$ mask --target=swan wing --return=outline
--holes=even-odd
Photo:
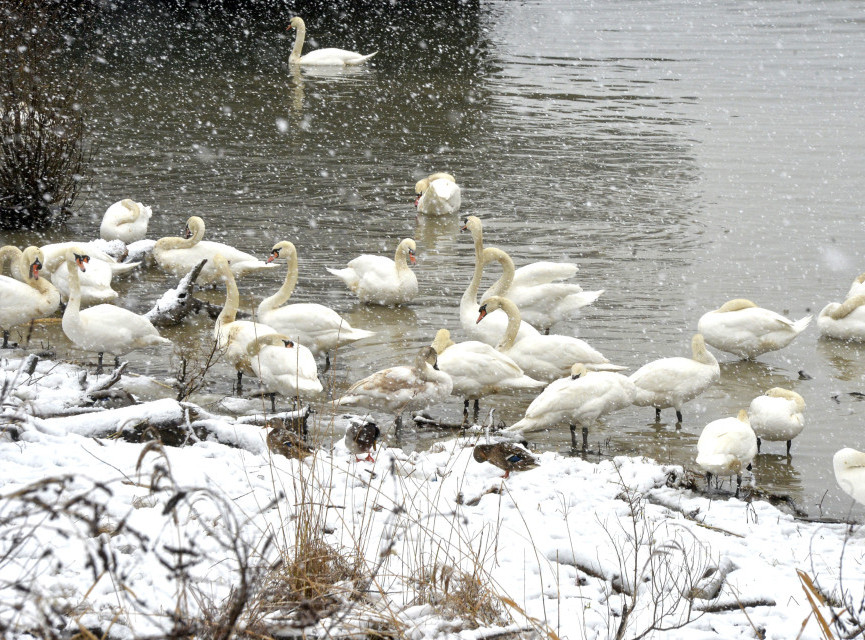
[[[578,269],[577,265],[572,263],[555,262],[547,261],[539,261],[516,269],[511,287],[533,286],[566,279],[574,276]]]

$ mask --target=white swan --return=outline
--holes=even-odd
[[[628,377],[621,374],[609,372],[589,372],[583,363],[575,363],[571,369],[570,375],[556,380],[549,384],[538,397],[534,399],[527,409],[524,418],[504,430],[508,432],[523,432],[552,427],[561,424],[569,424],[572,435],[572,445],[576,447],[575,424],[582,425],[583,450],[587,450],[588,427],[593,424],[602,416],[627,407],[632,404],[635,393],[635,386]]]
[[[698,440],[696,462],[706,473],[708,486],[712,474],[722,476],[737,475],[737,487],[735,495],[739,495],[743,469],[749,468],[757,452],[757,437],[748,422],[747,410],[742,409],[736,418],[730,417],[710,422],[703,430]]]
[[[244,373],[253,376],[257,375],[252,365],[248,350],[250,343],[258,337],[270,334],[277,334],[276,330],[266,324],[236,319],[236,315],[239,305],[239,292],[231,269],[227,261],[221,254],[217,253],[211,260],[219,276],[223,279],[226,289],[226,301],[214,325],[213,336],[218,348],[227,360],[237,371],[237,394],[242,393],[242,377]]]
[[[450,376],[453,382],[452,395],[464,398],[464,421],[468,420],[468,407],[470,399],[475,401],[475,412],[474,419],[477,420],[478,400],[489,395],[532,389],[539,389],[544,386],[544,382],[536,380],[525,375],[520,367],[509,357],[486,343],[478,341],[452,342],[448,329],[439,329],[432,344],[438,355],[438,368]]]
[[[453,213],[459,210],[461,202],[461,191],[454,178],[451,174],[439,172],[431,175],[418,181],[415,186],[416,198],[415,205],[419,213],[430,215],[445,215]]]
[[[523,320],[540,330],[547,332],[554,323],[579,315],[579,309],[595,301],[604,291],[585,291],[577,284],[556,281],[556,274],[561,273],[561,265],[568,263],[538,262],[521,268],[521,277],[517,280],[513,260],[505,251],[497,248],[488,248],[484,253],[486,263],[492,259],[497,260],[503,269],[503,275],[481,296],[481,303],[493,296],[506,297],[516,304]]]
[[[757,452],[759,453],[761,445],[761,440],[774,441],[787,441],[787,453],[789,457],[793,438],[801,433],[805,425],[804,419],[805,401],[801,395],[791,390],[776,387],[769,390],[764,394],[753,399],[749,406],[748,413],[750,424],[757,437]]]
[[[843,340],[854,341],[865,341],[865,295],[855,295],[848,298],[842,303],[830,303],[823,308],[818,316],[817,325],[821,336]]]
[[[150,321],[145,317],[123,308],[108,304],[101,304],[81,310],[81,292],[78,271],[86,272],[89,256],[81,250],[69,248],[66,256],[70,277],[70,295],[62,320],[62,328],[65,334],[75,346],[83,350],[98,353],[99,363],[97,373],[101,373],[103,353],[115,355],[115,362],[118,357],[134,350],[160,345],[171,344],[170,340],[162,337]]]
[[[125,245],[145,238],[149,221],[152,215],[152,209],[142,204],[129,199],[125,199],[110,205],[105,212],[100,227],[100,237],[104,240],[121,240]]]
[[[281,241],[273,247],[268,263],[284,257],[287,262],[287,270],[284,282],[277,292],[260,303],[257,310],[258,320],[289,336],[311,350],[316,356],[322,353],[326,355],[326,369],[330,363],[330,352],[340,347],[374,335],[374,332],[354,328],[333,309],[317,303],[297,303],[283,306],[290,298],[296,285],[298,277],[297,254],[295,246],[291,242]]]
[[[833,455],[833,465],[836,481],[841,489],[859,503],[865,505],[865,453],[851,448],[843,448]]]
[[[295,42],[289,58],[289,64],[329,66],[360,65],[373,57],[377,52],[365,55],[354,52],[336,48],[318,49],[310,52],[305,55],[301,55],[306,33],[305,23],[298,15],[291,19],[288,29],[296,29],[296,35]]]
[[[271,394],[272,408],[275,413],[275,393],[286,397],[299,397],[304,395],[321,393],[324,389],[319,379],[315,358],[309,349],[294,341],[288,336],[276,333],[258,336],[247,345],[247,353],[252,369],[266,390]]]
[[[518,308],[508,299],[494,296],[480,306],[477,322],[483,322],[489,313],[500,308],[508,315],[508,323],[505,334],[497,348],[510,357],[532,378],[549,382],[569,374],[574,363],[583,363],[593,370],[602,370],[613,371],[626,369],[625,367],[611,364],[603,355],[584,341],[574,337],[562,335],[530,335],[516,342],[520,317]]]
[[[407,263],[416,264],[415,254],[416,248],[415,240],[406,238],[399,243],[393,260],[383,256],[364,254],[351,260],[346,268],[340,269],[327,268],[327,271],[341,279],[352,292],[365,304],[398,305],[410,302],[418,295],[418,285],[417,278]]]
[[[865,273],[862,273],[854,280],[845,298],[850,298],[856,296],[865,295]]]
[[[15,265],[10,272],[25,276],[23,282],[11,277],[0,275],[0,327],[3,333],[2,349],[8,347],[9,331],[15,327],[55,313],[59,307],[60,297],[55,287],[39,275],[43,262],[43,257],[39,248],[31,245],[22,252],[17,249],[4,247],[0,256],[10,256],[15,259]],[[0,266],[9,258],[3,257]]]
[[[355,383],[346,392],[335,404],[335,406],[359,406],[395,414],[395,423],[398,428],[402,423],[401,416],[402,412],[423,409],[435,403],[443,401],[451,394],[453,383],[449,375],[439,370],[436,364],[437,358],[435,350],[430,346],[419,349],[414,366],[398,366],[379,371]]]
[[[261,270],[276,268],[276,265],[268,264],[247,253],[226,244],[202,240],[205,233],[205,223],[199,216],[192,216],[187,221],[183,237],[165,237],[157,240],[152,252],[155,260],[163,270],[178,277],[186,276],[203,258],[207,260],[196,281],[200,285],[218,284],[222,278],[218,269],[214,263],[214,258],[218,253],[226,260],[234,277],[239,278],[248,273]]]
[[[25,272],[21,272],[20,264],[24,253],[17,247],[13,245],[6,245],[0,248],[0,276],[4,273],[8,264],[10,276],[19,281],[24,282],[26,278]]]
[[[698,330],[704,337],[707,344],[720,350],[728,352],[745,359],[752,359],[764,353],[785,347],[807,327],[813,316],[806,316],[795,322],[775,312],[757,306],[751,301],[744,299],[735,299],[727,302],[718,309],[706,313],[698,320]]]
[[[475,266],[472,278],[460,301],[460,322],[462,327],[471,339],[481,341],[496,347],[507,329],[509,322],[508,318],[504,311],[499,310],[488,313],[483,324],[477,323],[478,303],[478,292],[487,255],[492,258],[493,252],[487,253],[483,246],[483,233],[481,220],[474,216],[468,216],[464,221],[461,231],[469,231],[472,236],[475,252]],[[519,324],[515,340],[519,341],[529,336],[539,335],[537,329],[521,320]]]
[[[665,358],[649,362],[629,377],[636,387],[634,404],[638,406],[653,406],[656,410],[656,421],[660,421],[661,409],[670,407],[675,408],[678,423],[682,422],[682,405],[701,394],[710,386],[720,379],[720,368],[718,362],[712,354],[707,351],[703,335],[695,334],[691,340],[692,358],[677,357]]]
[[[81,299],[81,305],[86,306],[110,302],[117,298],[118,294],[111,286],[113,274],[109,263],[96,259],[91,260],[88,256],[87,265],[87,271],[78,275]],[[51,281],[59,291],[63,299],[67,301],[70,296],[71,286],[68,264],[64,261],[54,271],[51,277]],[[78,269],[73,266],[73,271]],[[81,251],[87,251],[80,247]]]

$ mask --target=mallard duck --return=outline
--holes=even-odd
[[[804,419],[805,401],[801,395],[791,390],[775,387],[766,392],[766,394],[753,399],[748,410],[750,424],[757,437],[757,452],[760,452],[761,440],[774,441],[787,441],[787,453],[789,457],[793,438],[800,434],[805,425]]]
[[[778,313],[759,307],[748,299],[735,299],[727,302],[718,309],[705,314],[698,320],[698,332],[704,336],[706,343],[715,348],[738,356],[744,359],[752,359],[764,353],[783,348],[792,342],[810,323],[812,316],[806,316],[794,322]]]
[[[315,452],[312,448],[304,442],[302,437],[296,432],[287,427],[283,420],[278,418],[267,421],[266,428],[272,428],[266,439],[267,445],[270,451],[275,454],[280,454],[287,458],[296,459],[300,460]]]
[[[704,428],[698,441],[696,463],[706,471],[707,486],[713,474],[720,475],[737,475],[737,488],[735,494],[738,498],[742,477],[742,469],[749,468],[757,452],[757,441],[756,436],[748,421],[748,412],[742,409],[736,418],[730,417],[713,421]]]
[[[473,451],[473,459],[478,462],[488,462],[505,471],[503,478],[508,478],[511,471],[525,471],[537,467],[539,462],[535,455],[519,442],[500,442],[492,444],[477,444]]]
[[[380,430],[375,423],[364,420],[353,420],[350,424],[346,432],[345,441],[346,448],[355,456],[356,461],[361,461],[360,454],[367,453],[365,460],[371,462],[375,461],[370,452],[371,450],[375,450],[376,444],[381,434]]]

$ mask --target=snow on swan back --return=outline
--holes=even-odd
[[[317,49],[305,55],[301,55],[306,33],[305,22],[298,16],[294,16],[287,30],[296,29],[296,35],[295,42],[289,58],[289,64],[332,66],[357,65],[361,64],[373,57],[377,52],[365,55],[354,52],[336,48]]]
[[[718,309],[706,313],[698,320],[698,331],[704,336],[706,343],[715,348],[738,356],[744,359],[751,359],[764,353],[785,347],[807,327],[813,316],[805,316],[795,322],[775,312],[757,306],[749,300],[740,298],[728,301]]]

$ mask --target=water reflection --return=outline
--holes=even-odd
[[[831,366],[837,379],[844,381],[861,381],[865,373],[865,344],[825,338],[820,338],[816,344],[816,351],[825,362]]]
[[[735,415],[739,409],[747,408],[755,397],[763,394],[771,388],[780,387],[796,391],[799,385],[798,374],[793,374],[761,361],[753,360],[740,360],[738,361],[720,363],[722,386],[723,392],[729,403],[731,415]]]

